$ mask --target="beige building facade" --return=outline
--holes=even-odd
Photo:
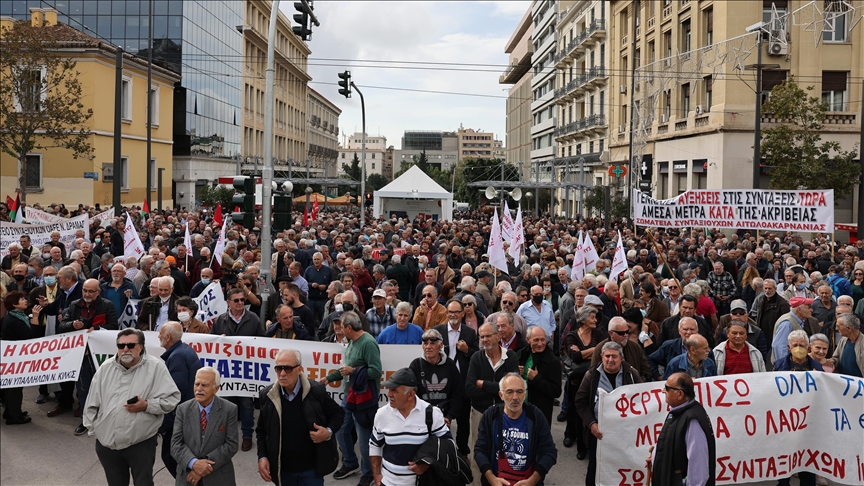
[[[610,70],[624,75],[610,77],[610,128],[625,127],[613,131],[610,162],[628,164],[633,95],[636,102],[636,155],[641,155],[640,166],[650,174],[642,190],[664,199],[694,188],[753,188],[753,147],[755,120],[755,70],[757,62],[757,33],[747,35],[746,28],[761,21],[772,21],[772,4],[779,14],[764,36],[762,58],[763,92],[793,76],[801,87],[814,86],[812,94],[829,103],[830,111],[821,135],[824,140],[836,140],[849,151],[859,139],[862,122],[860,118],[861,89],[859,80],[864,76],[864,26],[853,27],[852,11],[816,20],[826,28],[817,34],[799,23],[803,16],[782,20],[784,14],[794,12],[809,3],[801,0],[730,2],[708,0],[612,1],[610,8]],[[835,222],[853,221],[857,199],[851,195],[837,207]],[[629,74],[635,35],[637,66],[641,66],[634,94]],[[767,112],[761,119],[763,129],[776,122]],[[769,177],[764,168],[759,187],[768,188]]]
[[[366,164],[366,176],[373,174],[383,175],[383,170],[385,162],[387,158],[387,148],[386,137],[380,136],[369,136],[367,133],[366,140],[365,160]],[[355,132],[354,134],[347,137],[347,141],[343,147],[338,148],[339,157],[337,162],[339,175],[344,175],[343,164],[350,166],[354,156],[356,155],[362,164],[363,162],[361,157],[362,151],[362,132]]]
[[[505,53],[510,55],[508,66],[504,73],[499,76],[499,84],[506,85],[511,85],[506,103],[506,141],[505,158],[506,162],[515,166],[531,160],[532,139],[531,135],[532,121],[531,107],[532,99],[532,56],[534,52],[532,37],[534,25],[530,7],[525,13],[505,46]],[[524,164],[525,170],[523,177],[528,177],[528,164]]]
[[[490,159],[494,158],[495,147],[494,146],[494,134],[490,132],[482,132],[469,128],[465,129],[461,128],[457,131],[458,137],[458,146],[459,156],[458,161],[468,158],[473,158]]]
[[[315,90],[307,87],[308,104],[307,131],[308,150],[307,157],[310,162],[310,167],[323,167],[325,177],[335,177],[338,172],[337,164],[338,156],[339,117],[342,110]]]
[[[292,32],[292,23],[282,12],[278,12],[275,52],[275,88],[274,97],[273,154],[276,171],[286,171],[290,163],[295,171],[306,168],[307,146],[306,129],[310,123],[307,119],[308,107],[307,84],[311,79],[307,67],[307,59],[311,52],[308,46]],[[252,172],[257,156],[259,171],[264,153],[264,124],[266,89],[265,83],[269,21],[272,10],[272,2],[264,0],[245,0],[243,107],[243,134],[241,150],[244,159],[243,172]],[[314,157],[310,169],[313,176],[323,177],[325,173],[326,157]]]

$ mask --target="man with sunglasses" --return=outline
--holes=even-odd
[[[412,322],[416,324],[425,330],[427,330],[441,324],[446,324],[448,321],[447,309],[437,301],[438,292],[435,286],[431,285],[426,285],[422,291],[422,297],[420,304],[417,308],[413,317]]]
[[[308,379],[303,370],[301,352],[291,349],[283,349],[277,354],[274,369],[278,381],[260,392],[261,409],[256,428],[258,467],[259,474],[264,481],[285,485],[301,484],[306,485],[323,485],[325,476],[335,470],[338,463],[337,445],[334,434],[343,426],[344,409],[331,398],[324,385]]]
[[[453,420],[457,420],[460,415],[464,401],[464,392],[463,379],[455,361],[447,355],[442,334],[436,329],[430,329],[422,334],[422,356],[413,360],[408,367],[415,375],[417,382],[416,396],[437,407],[442,411],[446,424],[451,428]],[[459,422],[459,429],[465,429],[465,454],[460,447],[460,454],[467,455],[468,424]]]
[[[264,336],[264,330],[257,315],[245,309],[245,291],[241,288],[231,288],[227,294],[228,312],[217,317],[212,326],[211,334],[234,337],[241,336]],[[229,400],[238,405],[240,411],[241,427],[243,438],[240,449],[245,452],[252,448],[252,433],[254,426],[254,409],[252,397],[230,397]]]
[[[664,390],[667,403],[671,408],[657,441],[656,447],[646,461],[646,466],[653,471],[653,479],[656,484],[683,484],[701,486],[714,483],[716,455],[714,435],[710,419],[701,404],[695,400],[695,390],[693,380],[687,373],[676,373],[667,378]]]
[[[153,467],[156,455],[157,433],[163,421],[164,415],[174,410],[179,403],[181,395],[162,359],[148,355],[145,348],[145,336],[141,330],[129,328],[118,332],[116,340],[118,351],[116,355],[106,360],[95,373],[83,413],[83,425],[96,440],[95,449],[104,470],[107,484],[111,486],[129,485],[130,471],[135,485],[153,485]]]
[[[500,303],[501,311],[493,313],[487,316],[484,323],[497,323],[498,316],[502,313],[507,312],[513,316],[514,330],[524,336],[527,331],[527,325],[524,318],[515,312],[518,308],[518,302],[516,294],[510,290],[502,294]]]
[[[598,343],[593,354],[592,359],[591,366],[594,367],[602,361],[602,351],[604,344],[611,341],[622,347],[624,359],[630,366],[637,370],[643,381],[651,381],[652,376],[652,372],[641,346],[628,338],[630,334],[629,325],[623,317],[617,316],[611,319],[609,325],[609,338]]]

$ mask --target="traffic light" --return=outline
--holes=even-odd
[[[233,186],[238,193],[233,196],[232,201],[232,205],[240,208],[241,212],[232,212],[231,217],[234,222],[250,229],[254,227],[255,217],[255,179],[247,176],[238,176],[233,179]]]
[[[345,71],[342,73],[338,73],[339,78],[338,85],[340,86],[339,93],[347,98],[351,98],[351,75],[350,71]]]
[[[365,206],[369,207],[373,205],[373,197],[371,193],[366,193],[365,198]]]
[[[292,226],[291,213],[293,206],[293,199],[290,194],[274,194],[274,216],[273,231],[284,231]]]
[[[304,41],[308,40],[312,33],[309,24],[309,17],[311,6],[307,8],[304,2],[295,2],[294,7],[299,13],[293,16],[294,21],[300,25],[292,27],[293,32]]]

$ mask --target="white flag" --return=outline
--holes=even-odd
[[[517,216],[513,227],[513,231],[511,235],[512,239],[510,244],[509,253],[518,267],[522,253],[522,248],[524,244],[524,230],[522,220],[521,203],[517,210]]]
[[[590,235],[586,231],[583,243],[583,253],[585,265],[585,272],[587,273],[595,270],[597,261],[599,260],[599,256],[595,248]]]
[[[188,220],[185,226],[185,227],[184,246],[186,246],[187,250],[188,251],[192,251],[192,244],[191,237],[188,226]]]
[[[501,226],[502,238],[506,241],[512,243],[512,236],[514,224],[507,202],[505,200],[504,205],[504,210],[501,219]]]
[[[497,268],[503,272],[508,274],[507,262],[503,247],[503,241],[498,220],[497,207],[493,217],[489,244],[488,248],[489,262],[493,267]]]
[[[223,222],[220,230],[220,234],[215,247],[214,250],[211,261],[211,267],[213,260],[218,258],[221,266],[225,245],[225,236],[226,230],[227,218],[223,218]]]
[[[570,277],[571,281],[581,281],[583,278],[585,273],[583,248],[583,235],[581,230],[580,230],[574,255],[574,259],[571,268],[571,273]]]
[[[128,212],[124,231],[124,250],[123,261],[130,257],[135,257],[136,261],[145,255],[145,250],[138,233]]]
[[[618,240],[612,266],[608,277],[610,281],[617,282],[617,277],[628,269],[628,265],[621,235],[619,230],[618,235]]]

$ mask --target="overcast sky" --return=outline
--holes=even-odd
[[[309,60],[310,86],[343,110],[339,122],[343,133],[361,132],[360,98],[355,92],[350,100],[338,94],[337,73],[350,69],[354,81],[363,91],[366,103],[367,133],[371,136],[386,135],[388,144],[400,148],[404,130],[429,130],[454,131],[460,126],[494,132],[496,138],[506,143],[505,103],[508,85],[498,85],[498,79],[508,62],[505,45],[523,15],[530,7],[530,1],[472,2],[367,2],[318,0],[313,4],[321,26],[314,28],[309,46],[312,52]],[[493,98],[374,89],[370,86],[480,94],[501,97]],[[461,63],[488,66],[441,66],[451,70],[443,70],[430,64],[399,64],[392,61],[409,61],[413,63]],[[280,8],[291,20],[295,12],[292,1],[283,1]],[[391,61],[380,64],[368,61]],[[419,66],[425,69],[405,69]]]

